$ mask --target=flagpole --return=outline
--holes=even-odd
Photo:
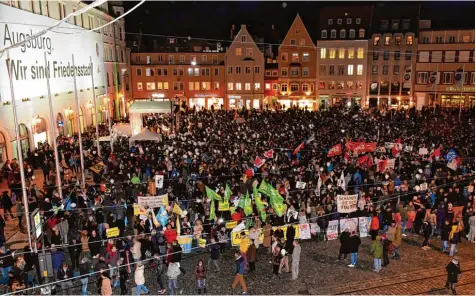
[[[94,73],[93,65],[92,61],[92,57],[90,55],[91,74],[92,87],[93,99],[93,107],[95,111],[94,120],[95,118],[95,125],[97,141],[97,150],[98,156],[101,156],[100,144],[99,139],[98,120],[98,112],[97,107],[95,90],[94,79],[93,73]]]
[[[436,103],[437,99],[436,95],[437,97],[436,91],[438,83],[437,83],[439,79],[439,75],[438,68],[439,65],[437,64],[436,72],[436,76],[437,76],[434,83],[434,110],[433,114],[437,113],[436,112]]]
[[[105,88],[105,94],[107,99],[106,116],[107,117],[110,141],[110,143],[111,155],[113,152],[112,131],[111,127],[111,123],[109,111],[110,109],[110,105],[109,101],[110,99],[107,94],[108,92],[108,84],[109,82],[108,77],[106,73],[105,65],[105,61],[103,61],[102,65],[104,78]],[[101,43],[104,49],[104,44],[103,35],[105,34],[101,34]]]
[[[83,153],[82,140],[81,129],[79,113],[80,108],[79,105],[79,98],[77,90],[76,75],[76,71],[73,71],[74,87],[76,103],[77,120],[78,130],[79,147],[80,153],[81,170],[81,174],[83,186],[82,188],[86,187],[85,181],[84,166],[84,160]],[[73,69],[75,68],[74,55],[73,53],[72,55],[72,63]]]
[[[7,58],[6,63],[8,74],[9,79],[11,96],[14,120],[17,150],[19,161],[20,175],[21,179],[22,193],[22,198],[24,206],[25,213],[27,226],[28,235],[28,239],[30,250],[32,249],[30,222],[30,217],[29,212],[27,192],[24,169],[21,142],[19,134],[19,129],[18,118],[17,114],[15,97],[13,83],[11,71],[10,59],[9,50],[7,50]],[[22,219],[21,215],[18,219]]]
[[[55,119],[54,115],[52,99],[51,94],[50,83],[49,79],[50,75],[47,59],[47,54],[45,50],[44,54],[45,62],[46,74],[47,88],[49,104],[50,118],[50,123],[52,136],[53,140],[52,140],[54,148],[55,165],[57,174],[56,175],[58,190],[61,201],[63,199],[62,186],[60,170],[58,153],[57,144],[57,139]]]

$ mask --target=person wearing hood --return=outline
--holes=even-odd
[[[376,238],[372,243],[370,253],[372,256],[374,260],[374,272],[380,272],[382,264],[383,252],[383,248],[382,244],[380,240],[380,236],[376,236]]]
[[[447,280],[445,286],[446,289],[451,289],[453,295],[457,294],[455,287],[456,283],[458,283],[458,279],[461,275],[462,273],[460,268],[459,259],[457,256],[454,256],[451,262],[446,266],[447,276]]]

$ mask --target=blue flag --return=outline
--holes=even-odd
[[[160,222],[163,227],[165,227],[167,225],[169,216],[168,215],[167,210],[166,212],[165,206],[161,206],[159,210],[157,215],[156,216],[157,221]]]
[[[71,203],[71,198],[68,198],[65,204],[65,210],[67,211],[71,211],[72,209],[71,205],[72,201]]]
[[[448,162],[451,162],[458,157],[458,154],[453,150],[455,149],[451,148],[446,155],[445,158]]]

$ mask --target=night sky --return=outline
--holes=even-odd
[[[326,6],[367,5],[374,5],[379,2],[354,2],[334,1],[330,2],[318,1],[314,2],[308,1],[304,2],[290,1],[284,2],[278,1],[274,2],[268,1],[217,2],[199,1],[148,1],[126,17],[126,31],[130,33],[137,33],[156,34],[178,36],[188,36],[202,38],[224,39],[229,40],[231,25],[235,24],[238,29],[241,24],[247,24],[252,35],[264,36],[273,23],[281,38],[284,37],[297,13],[300,14],[312,38],[316,40],[318,31],[319,9]],[[432,1],[430,2],[410,2],[414,4],[421,4],[421,19],[432,19],[432,28],[474,28],[475,14],[475,2],[459,2],[455,1],[441,2]],[[136,1],[124,1],[126,11],[135,5]]]

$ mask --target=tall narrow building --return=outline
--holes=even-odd
[[[225,109],[239,109],[243,108],[250,109],[261,109],[264,95],[264,56],[247,30],[246,25],[241,25],[241,29],[236,35],[232,43],[225,54],[225,66],[226,72],[225,76],[226,86],[226,96]]]
[[[278,83],[279,87],[278,92],[279,104],[285,109],[295,106],[310,110],[314,110],[318,107],[315,105],[316,97],[316,47],[313,41],[305,27],[299,13],[295,18],[286,36],[280,46],[278,52]]]

